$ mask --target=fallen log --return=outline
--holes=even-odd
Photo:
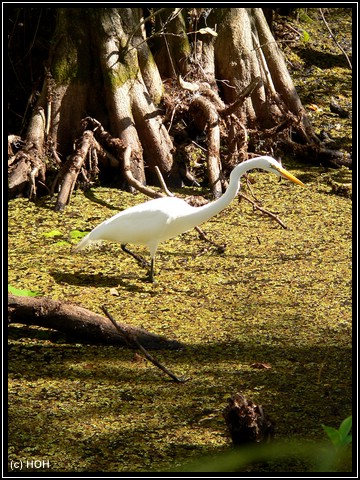
[[[107,318],[97,314],[77,305],[52,299],[45,297],[27,297],[8,294],[8,315],[9,323],[15,323],[29,325],[33,325],[57,330],[70,336],[78,341],[122,345],[129,346],[126,340],[109,321]],[[140,328],[125,324],[120,324],[121,327],[131,333],[134,338],[146,348],[153,349],[178,349],[183,348],[181,344],[175,340],[170,340],[166,338],[152,333]]]

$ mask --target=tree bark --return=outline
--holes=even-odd
[[[189,58],[191,54],[191,46],[187,34],[187,28],[184,11],[184,9],[163,8],[155,18],[155,32],[163,32],[163,34],[157,35],[154,41],[155,60],[162,78],[175,78],[180,74],[185,77],[190,71]]]
[[[8,181],[9,190],[13,195],[26,189],[30,199],[35,198],[37,188],[35,179],[45,183],[45,173],[46,169],[45,164],[44,146],[45,130],[45,117],[43,108],[39,106],[33,112],[31,123],[26,136],[25,147],[23,148],[13,156],[9,158],[8,165],[9,172]]]
[[[316,159],[334,166],[352,163],[338,152],[329,152],[315,134],[294,87],[282,54],[275,41],[261,8],[59,8],[57,23],[42,91],[29,126],[24,147],[9,159],[9,196],[25,192],[36,197],[36,183],[45,183],[46,168],[59,169],[59,159],[68,157],[75,139],[84,134],[81,121],[86,115],[95,118],[113,138],[117,138],[132,151],[129,176],[121,160],[117,158],[124,182],[130,178],[137,187],[157,180],[157,166],[170,187],[181,186],[186,179],[180,176],[184,170],[187,178],[192,175],[189,165],[183,166],[184,143],[194,141],[194,123],[199,136],[206,132],[207,145],[205,143],[208,178],[214,197],[221,195],[224,186],[218,180],[220,172],[228,173],[235,164],[253,155],[287,153]],[[67,163],[68,177],[65,172],[58,179],[67,182],[69,177],[75,177],[72,165]],[[243,95],[258,77],[262,80],[249,94]],[[201,110],[207,120],[199,122],[197,110]],[[69,195],[74,185],[73,180],[64,189]],[[65,195],[58,202],[62,209],[68,200]]]
[[[126,341],[118,332],[112,324],[107,318],[92,312],[80,306],[43,297],[25,297],[9,294],[8,299],[8,317],[10,323],[16,323],[28,325],[35,325],[60,331],[70,336],[78,341],[110,344],[127,345]],[[176,341],[167,339],[164,337],[153,334],[143,329],[134,327],[130,325],[121,323],[120,326],[130,332],[133,337],[136,337],[137,341],[146,348],[153,349],[176,349],[181,348],[181,344]]]
[[[88,154],[89,151],[95,143],[92,131],[85,131],[82,136],[75,154],[70,157],[63,166],[63,172],[65,173],[60,172],[59,176],[61,180],[59,180],[61,187],[60,193],[59,193],[55,207],[55,211],[60,211],[64,209],[65,205],[69,202],[71,194],[74,188],[76,180]]]
[[[208,99],[202,96],[196,96],[190,107],[194,118],[198,123],[203,125],[204,119],[207,130],[207,168],[210,187],[214,198],[220,197],[222,193],[222,187],[220,179],[221,170],[220,155],[220,138],[219,117],[215,105]]]

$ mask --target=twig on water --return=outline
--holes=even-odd
[[[334,34],[330,28],[325,18],[322,7],[321,9],[320,7],[320,13],[323,21],[330,35],[334,41],[337,46],[341,51],[344,55],[346,59],[351,70],[352,70],[352,65],[351,61],[349,57],[345,51],[337,40]]]
[[[256,204],[256,202],[255,202],[248,197],[242,193],[239,194],[239,199],[243,198],[253,205],[253,207],[255,210],[259,210],[264,213],[276,220],[284,229],[287,229],[287,226],[283,223],[281,219],[273,213],[263,208]]]
[[[179,383],[183,383],[187,381],[187,379],[182,379],[178,377],[170,371],[150,354],[147,351],[138,341],[135,335],[134,335],[119,325],[108,311],[106,307],[103,304],[102,309],[114,326],[118,331],[125,339],[129,345],[135,345],[144,355],[148,360],[168,375],[175,381]]]

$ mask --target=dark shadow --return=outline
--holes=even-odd
[[[83,189],[83,193],[86,198],[93,202],[103,206],[110,210],[114,210],[119,213],[121,210],[120,208],[113,205],[97,197],[92,189],[84,190]],[[54,210],[55,205],[57,196],[50,197],[48,194],[44,196],[40,196],[36,198],[34,202],[37,208],[41,208],[49,210]],[[70,214],[75,217],[77,215],[75,211]]]
[[[39,327],[35,325],[31,326],[19,324],[10,324],[8,328],[8,340],[17,341],[26,338],[36,342],[44,341],[59,345],[66,350],[68,348],[76,348],[76,345],[101,347],[112,346],[118,348],[124,348],[132,350],[136,350],[137,346],[127,344],[125,339],[116,343],[110,343],[105,341],[97,340],[93,337],[87,338],[83,335],[77,335],[50,329],[52,328]],[[148,351],[182,350],[186,346],[177,341],[166,337],[162,337],[164,340],[163,344],[159,342],[158,347],[153,347],[145,346]],[[31,349],[36,348],[34,345],[24,345],[21,347],[26,351],[31,351]],[[7,350],[10,352],[14,345],[10,344]],[[39,343],[39,348],[41,349],[41,343]]]
[[[307,372],[304,366],[304,358],[311,367],[311,374],[317,379],[328,376],[331,371],[334,373],[342,371],[348,373],[348,379],[351,378],[352,355],[350,346],[322,345],[296,346],[262,345],[260,333],[258,337],[253,335],[247,342],[229,341],[192,344],[193,345],[182,344],[183,348],[176,350],[161,351],[159,355],[168,357],[175,366],[186,365],[190,362],[200,366],[207,366],[211,358],[211,366],[222,378],[234,376],[234,371],[227,372],[225,361],[238,359],[240,364],[251,365],[257,362],[266,362],[273,366],[269,369],[264,368],[242,369],[239,365],[240,383],[250,382],[253,377],[256,385],[256,381],[264,382],[267,378],[270,386],[272,377],[276,376],[277,380],[274,385],[278,384],[280,376],[288,377],[287,384],[282,385],[289,392],[290,385],[298,381],[290,365],[294,365],[299,375],[306,376]],[[114,352],[121,352],[129,347],[85,343],[80,349],[78,338],[75,344],[63,344],[61,350],[61,358],[72,357],[81,361],[94,361],[100,357],[108,362],[103,363],[101,368],[97,369],[92,377],[94,381],[108,378],[112,378]],[[43,354],[58,356],[59,350],[52,344],[47,342],[35,344],[12,345],[9,351],[9,357],[14,354],[18,355],[22,352],[32,352],[33,362],[42,361]],[[41,330],[37,327],[32,328],[27,326],[21,327],[9,325],[9,338],[16,340],[26,337],[42,340],[49,340],[54,331]],[[33,368],[34,366],[25,361],[16,373],[29,379],[43,378],[46,374],[45,370]],[[57,365],[48,364],[46,370],[55,370],[50,373],[59,378],[67,378],[66,369],[59,369]],[[276,370],[276,364],[285,362],[289,364],[288,371]],[[65,335],[56,331],[53,338],[59,338],[61,344]],[[323,380],[317,384],[323,385]],[[341,366],[338,365],[341,358]],[[347,378],[343,377],[342,382]]]
[[[116,287],[120,286],[129,291],[138,292],[146,292],[146,289],[132,283],[133,280],[138,280],[139,278],[145,282],[143,283],[149,283],[145,274],[144,276],[133,274],[134,275],[125,274],[121,276],[106,276],[100,273],[96,274],[69,273],[55,272],[49,272],[58,284],[66,284],[80,286],[89,286],[87,285],[102,287]]]
[[[122,210],[118,207],[114,206],[107,202],[101,199],[96,196],[93,190],[89,189],[89,190],[84,191],[84,196],[91,201],[107,208],[111,210],[115,210],[118,212],[120,212]]]
[[[133,414],[150,415],[154,410],[154,398],[161,397],[166,404],[166,413],[157,433],[162,436],[175,420],[178,425],[191,425],[195,428],[219,428],[226,434],[221,408],[226,406],[228,397],[239,391],[260,391],[261,405],[275,422],[275,434],[288,437],[306,429],[313,430],[315,425],[331,422],[335,425],[352,411],[351,388],[351,347],[321,344],[297,345],[261,345],[261,335],[251,334],[246,342],[224,341],[194,344],[180,351],[162,351],[153,355],[166,366],[171,365],[171,369],[176,375],[192,364],[192,378],[180,386],[148,363],[138,365],[134,382],[134,352],[122,347],[69,344],[64,344],[58,347],[48,342],[28,344],[19,342],[11,346],[8,363],[10,374],[16,376],[17,382],[43,382],[44,387],[38,394],[38,400],[54,405],[68,395],[67,390],[59,391],[57,387],[47,386],[46,379],[68,382],[70,396],[75,383],[78,403],[74,402],[71,413],[86,423],[100,415],[105,418],[117,412],[121,415],[126,409]],[[142,441],[146,442],[146,424],[138,426],[130,422],[115,431],[99,431],[94,435],[88,435],[78,440],[76,449],[81,455],[94,456],[94,464],[89,466],[89,470],[102,468],[103,452],[111,451],[112,456],[126,452],[123,446],[130,442],[140,446]],[[173,455],[184,457],[205,453],[200,444],[191,444],[179,437],[178,442],[171,443],[167,449],[167,457]],[[29,410],[25,401],[17,403],[12,413],[12,421],[21,425]],[[31,417],[32,431],[44,431],[44,415],[35,415]],[[197,372],[196,366],[211,369],[213,381],[209,382]],[[256,362],[267,362],[272,366],[268,369],[250,368]],[[96,402],[86,400],[92,398],[89,387],[95,391],[99,388],[99,396]],[[56,416],[50,405],[47,420],[52,425]],[[107,385],[110,392],[106,401],[101,401],[101,394]],[[116,358],[123,360],[121,367],[113,363]],[[239,368],[234,372],[234,359],[238,360]],[[152,443],[157,430],[151,427]],[[13,427],[12,435],[19,435],[17,428]],[[21,331],[28,333],[32,329],[27,328]]]
[[[301,58],[310,66],[316,66],[320,68],[327,69],[337,67],[349,68],[349,65],[343,53],[335,54],[326,52],[322,52],[308,46],[305,48],[297,47],[296,51]],[[350,61],[352,61],[352,57],[350,54],[349,57]]]
[[[36,326],[32,327],[32,326],[21,325],[21,327],[10,324],[7,331],[9,340],[18,340],[22,338],[26,338],[35,340],[40,341],[50,341],[54,343],[67,343],[67,337],[64,333],[50,329],[40,328]],[[8,347],[9,353],[13,347],[11,343]],[[32,348],[30,347],[25,347],[25,344],[23,348]]]

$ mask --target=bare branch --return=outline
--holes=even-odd
[[[135,188],[139,191],[152,198],[159,198],[165,195],[160,192],[158,192],[144,185],[136,179],[134,177],[131,171],[131,166],[130,162],[131,154],[131,147],[127,146],[123,154],[124,168],[124,174],[129,184]]]
[[[158,166],[155,166],[155,168],[157,175],[162,187],[164,190],[167,196],[172,197],[176,196],[171,192],[170,191],[167,186],[162,175]]]
[[[240,193],[239,196],[239,198],[243,198],[244,199],[253,205],[254,210],[258,210],[266,214],[277,221],[284,229],[287,229],[287,226],[283,223],[281,219],[273,213],[261,207],[248,197],[242,193]]]
[[[320,13],[322,17],[324,23],[328,30],[330,35],[334,41],[337,46],[345,56],[351,70],[352,70],[352,64],[347,54],[338,42],[332,31],[329,26],[325,18],[322,7],[321,9],[320,7]]]
[[[232,113],[242,105],[246,98],[250,96],[256,88],[258,88],[262,85],[262,81],[260,76],[258,76],[249,84],[239,96],[239,98],[233,103],[218,111],[218,112],[222,117],[226,117]]]
[[[144,355],[148,360],[168,375],[174,380],[179,383],[183,383],[187,381],[187,379],[182,379],[178,377],[170,371],[150,354],[139,342],[134,334],[129,331],[125,326],[121,326],[117,323],[104,305],[103,304],[102,309],[114,326],[118,331],[125,339],[127,343],[131,346],[131,345],[135,345]]]

